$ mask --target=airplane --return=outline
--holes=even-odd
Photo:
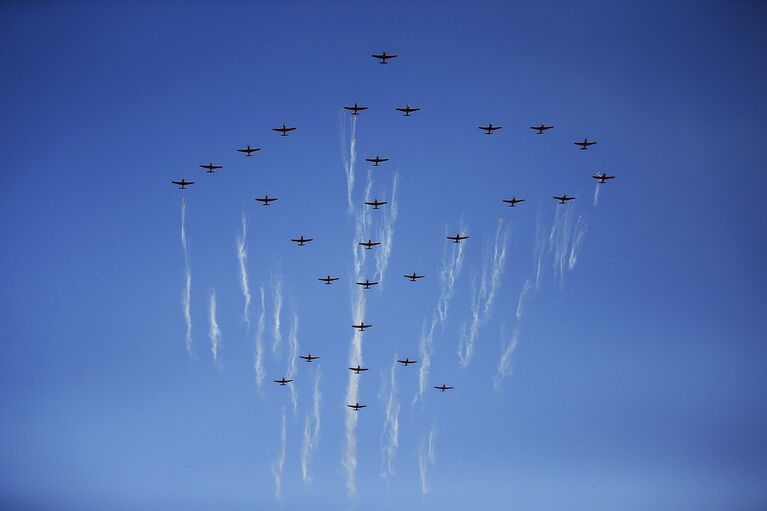
[[[601,184],[606,182],[606,180],[613,179],[616,177],[614,176],[608,176],[603,172],[598,174],[591,177],[598,180],[598,184],[599,182]]]
[[[444,385],[438,386],[434,386],[434,388],[444,392],[447,390],[449,390],[455,388],[451,386],[447,386],[443,384]]]
[[[505,199],[501,201],[510,205],[508,206],[510,207],[515,207],[516,204],[525,201],[525,199],[519,199],[514,196],[513,195],[512,199]]]
[[[375,163],[374,164],[373,166],[378,167],[380,163],[385,162],[389,160],[388,158],[382,158],[378,155],[374,158],[366,158],[366,161],[371,162]]]
[[[214,173],[216,169],[219,169],[224,167],[221,165],[215,165],[211,162],[208,164],[200,164],[199,167],[207,169],[208,174],[209,173]]]
[[[373,246],[379,245],[382,243],[380,242],[373,242],[370,240],[367,241],[369,242],[359,242],[358,244],[363,246],[367,249],[372,249]]]
[[[424,275],[418,275],[415,272],[411,275],[403,275],[404,277],[409,279],[413,282],[414,282],[418,279],[424,278]]]
[[[290,241],[298,243],[299,246],[305,246],[305,244],[314,240],[311,238],[304,238],[302,234],[299,239],[291,239]]]
[[[188,182],[183,179],[182,177],[181,181],[171,181],[172,185],[173,184],[179,185],[179,189],[186,189],[186,186],[195,184],[193,183],[195,182]]]
[[[421,109],[419,108],[411,108],[409,105],[405,105],[407,106],[403,108],[399,107],[394,109],[401,112],[403,112],[403,116],[410,116],[410,113],[419,111]]]
[[[356,284],[364,287],[364,289],[369,289],[370,287],[371,286],[376,285],[379,283],[377,282],[370,282],[367,278],[365,282],[357,282]]]
[[[273,197],[271,198],[267,196],[266,194],[264,198],[257,198],[254,200],[261,202],[263,206],[267,206],[271,204],[269,203],[278,200],[277,198]]]
[[[249,145],[244,149],[237,149],[238,152],[246,153],[244,154],[249,157],[252,156],[252,153],[261,150],[261,148],[253,148]]]
[[[588,147],[597,143],[596,141],[589,141],[586,137],[583,142],[574,142],[574,144],[580,146],[581,151],[582,150],[586,150]]]
[[[359,373],[363,371],[368,371],[368,368],[363,368],[358,365],[354,368],[352,367],[347,368],[357,374],[361,374]]]
[[[467,236],[463,236],[459,234],[454,235],[456,236],[447,236],[446,238],[451,240],[455,243],[459,243],[463,240],[467,239],[469,237]]]
[[[553,125],[546,125],[542,123],[540,126],[531,126],[530,128],[538,131],[538,134],[543,134],[545,130],[546,130],[550,129],[554,127]]]
[[[362,332],[364,332],[365,329],[374,326],[371,324],[364,324],[364,322],[362,320],[359,325],[352,325],[353,327],[361,331]]]
[[[482,130],[485,130],[486,132],[485,134],[491,135],[493,131],[497,130],[502,128],[502,126],[493,126],[493,124],[488,122],[488,126],[479,126],[478,128]]]
[[[352,115],[359,115],[359,111],[367,110],[369,108],[362,106],[358,106],[356,102],[353,106],[345,106],[343,107],[344,109],[352,111]]]
[[[279,380],[273,380],[273,382],[278,383],[282,386],[283,386],[293,381],[292,379],[285,379],[284,377]]]
[[[406,367],[410,364],[414,364],[418,362],[415,360],[411,360],[408,358],[407,358],[403,360],[398,360],[396,361]]]
[[[365,202],[366,206],[367,205],[373,206],[373,209],[380,209],[379,206],[387,204],[387,202],[386,201],[380,202],[376,199],[372,202]]]
[[[328,285],[332,284],[333,281],[339,280],[339,278],[335,277],[337,278],[330,277],[330,275],[326,276],[328,277],[322,278],[318,278],[318,280],[322,281],[326,284]]]
[[[393,54],[387,54],[384,50],[382,53],[378,54],[372,54],[371,57],[375,58],[380,59],[380,64],[387,64],[387,60],[390,59],[395,58],[399,55]]]
[[[295,127],[288,127],[284,124],[279,128],[274,128],[271,130],[281,132],[281,136],[287,136],[288,132],[292,131],[296,129]]]
[[[299,358],[304,359],[307,363],[311,363],[312,361],[317,359],[321,357],[317,356],[312,356],[310,352],[307,356],[299,356]]]
[[[351,408],[355,411],[357,411],[362,408],[364,408],[368,405],[362,405],[358,403],[357,403],[353,405],[347,404],[347,406]]]
[[[553,198],[560,201],[559,204],[564,204],[567,202],[565,201],[575,200],[575,197],[568,197],[566,193],[561,196],[553,196]]]

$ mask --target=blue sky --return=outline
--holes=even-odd
[[[0,194],[3,354],[0,360],[0,505],[20,509],[307,509],[465,509],[469,507],[556,509],[762,509],[767,503],[764,305],[765,95],[765,8],[757,3],[577,3],[445,2],[137,3],[130,5],[14,3],[0,6],[0,111],[5,181]],[[354,352],[353,307],[361,295],[353,287],[357,229],[373,238],[391,228],[388,262],[376,248],[360,266],[363,279],[384,265],[382,285],[366,292],[361,352]],[[182,301],[186,267],[180,238],[182,198],[186,201],[192,344],[187,352]],[[358,400],[369,405],[350,423],[344,406],[355,388],[346,368],[359,353],[371,371],[359,377]],[[340,107],[356,102],[371,107],[357,119],[355,183],[347,195],[352,123]],[[237,246],[244,215],[250,305],[246,321]],[[373,197],[396,200],[397,215],[361,209],[368,178]],[[297,351],[320,354],[320,361],[290,365],[291,327],[295,320]],[[216,361],[211,355],[210,294],[214,293],[220,337]],[[443,236],[463,229],[470,235],[459,253]],[[392,159],[372,174],[362,160],[377,153]],[[381,67],[368,54],[385,49],[401,56]],[[616,174],[595,198],[593,172]],[[290,390],[270,381],[294,371],[295,408]],[[261,311],[261,387],[254,365]],[[407,103],[423,108],[407,120],[392,109]],[[391,367],[395,354],[420,360],[416,367]],[[490,138],[475,128],[488,121],[505,127]],[[183,176],[198,183],[183,193],[168,183]],[[247,143],[264,149],[249,159],[233,151]],[[557,126],[541,137],[527,128],[541,121]],[[557,207],[551,194],[576,194],[576,202]],[[208,160],[226,166],[214,176],[197,167]],[[600,142],[586,152],[571,143],[586,136]],[[512,210],[499,202],[513,194],[528,200]],[[317,240],[301,249],[287,240],[302,234]],[[267,209],[252,200],[267,193],[280,199]],[[299,128],[287,138],[270,131],[283,123]],[[282,299],[279,330],[274,326],[277,289]],[[330,287],[315,280],[329,273],[342,278]],[[415,271],[427,277],[414,285],[400,276]],[[431,392],[441,382],[456,386],[448,393]]]

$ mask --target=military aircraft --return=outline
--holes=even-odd
[[[267,206],[270,205],[270,202],[277,201],[278,199],[274,197],[271,198],[267,195],[266,194],[264,198],[257,198],[254,200],[261,202],[263,206]]]
[[[386,201],[380,202],[376,199],[372,202],[365,202],[366,206],[367,205],[373,206],[373,209],[380,209],[379,206],[387,204],[387,202]]]
[[[171,181],[172,185],[173,184],[179,185],[179,189],[186,189],[186,186],[195,184],[193,183],[195,182],[189,182],[185,181],[182,177],[181,181]]]
[[[542,123],[540,126],[531,126],[530,128],[538,131],[538,134],[543,134],[545,130],[546,130],[550,129],[554,127],[553,125],[546,125]]]
[[[273,382],[278,383],[282,386],[283,386],[293,381],[292,379],[285,379],[284,377],[279,380],[273,380]]]
[[[598,174],[591,177],[598,180],[598,183],[604,183],[607,181],[605,180],[613,179],[616,177],[614,176],[605,175],[607,174],[603,172]]]
[[[510,199],[505,199],[501,201],[505,203],[506,203],[511,207],[515,207],[516,204],[525,201],[525,199],[519,199],[514,196]]]
[[[468,239],[468,236],[463,236],[459,234],[454,235],[456,236],[447,236],[446,238],[451,240],[455,243],[459,243],[463,240]]]
[[[352,111],[352,115],[359,115],[359,111],[367,110],[369,108],[362,106],[358,106],[356,102],[353,106],[345,106],[343,107],[344,109]]]
[[[330,277],[330,275],[326,276],[328,277],[322,278],[318,278],[318,280],[322,281],[326,284],[328,285],[337,280],[339,280],[339,278],[335,277]]]
[[[370,281],[366,279],[365,282],[357,282],[356,284],[364,287],[364,289],[369,289],[370,287],[371,286],[376,285],[379,283],[377,282],[370,282]]]
[[[358,244],[363,246],[367,249],[372,249],[373,246],[376,246],[381,244],[381,242],[373,242],[370,240],[367,241],[369,242],[359,242]]]
[[[362,320],[359,325],[355,325],[353,324],[352,326],[362,332],[366,329],[373,326],[372,324],[364,324],[364,322]]]
[[[288,132],[292,131],[296,129],[295,127],[288,127],[284,124],[283,123],[282,127],[276,128],[274,128],[271,130],[281,132],[281,136],[287,136]]]
[[[434,388],[444,392],[447,390],[449,390],[455,388],[451,386],[447,386],[443,384],[444,385],[438,386],[434,386]]]
[[[366,161],[371,162],[373,162],[375,167],[381,166],[380,165],[380,163],[385,162],[389,160],[388,158],[382,158],[378,155],[374,158],[366,158]]]
[[[302,234],[299,239],[291,239],[290,241],[298,243],[299,246],[305,246],[306,243],[313,241],[313,239],[311,238],[304,238]]]
[[[497,130],[502,128],[502,126],[495,126],[491,123],[487,123],[489,124],[486,126],[479,126],[478,128],[482,130],[485,130],[486,132],[485,134],[491,135],[493,131]]]
[[[394,109],[401,112],[403,112],[403,116],[410,116],[410,113],[419,111],[421,109],[419,108],[411,108],[409,105],[405,105],[407,106],[403,108],[399,107]]]
[[[213,173],[216,171],[215,170],[223,168],[223,166],[221,165],[216,165],[212,164],[212,162],[207,163],[209,164],[200,164],[199,167],[207,169],[208,174],[209,173]]]
[[[568,197],[566,193],[561,196],[553,196],[553,198],[560,201],[559,204],[564,204],[567,202],[565,201],[575,200],[575,197]]]
[[[358,403],[357,403],[353,405],[349,404],[346,405],[351,408],[355,411],[357,411],[362,408],[364,408],[368,405],[362,405]]]
[[[399,55],[393,54],[387,54],[384,50],[382,53],[378,54],[372,54],[371,57],[376,58],[380,60],[379,64],[387,64],[387,60],[390,59],[395,58]]]
[[[304,359],[307,363],[311,363],[312,361],[317,359],[321,357],[317,356],[312,356],[310,352],[307,356],[299,356],[299,358]]]
[[[583,142],[574,142],[574,144],[580,146],[581,151],[582,150],[586,150],[588,147],[597,143],[596,141],[589,141],[586,137]]]
[[[249,145],[247,145],[247,147],[243,149],[237,149],[238,152],[246,153],[244,154],[249,157],[252,156],[252,153],[261,150],[261,148],[253,148]]]
[[[356,374],[360,374],[360,372],[367,371],[368,371],[368,368],[363,368],[358,365],[356,366],[358,367],[349,367],[348,369],[356,373]]]
[[[408,365],[417,363],[417,361],[415,360],[411,360],[408,358],[407,358],[403,360],[397,360],[397,362],[407,367]]]
[[[414,282],[418,279],[424,278],[424,275],[417,275],[415,272],[411,275],[402,275],[406,278],[409,279],[413,282]]]

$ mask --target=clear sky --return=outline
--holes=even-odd
[[[0,7],[0,140],[4,173],[0,196],[2,352],[0,359],[0,508],[33,510],[316,509],[754,510],[767,508],[767,348],[763,325],[765,305],[765,220],[767,11],[760,2],[164,2],[4,2]],[[353,243],[383,237],[384,244],[363,256]],[[391,202],[378,212],[362,206],[368,185],[370,197]],[[383,49],[400,55],[384,67],[368,56]],[[369,107],[355,122],[341,108],[355,102]],[[352,282],[381,275],[381,285],[363,292]],[[350,324],[359,318],[375,326],[356,338]],[[378,154],[391,159],[373,172],[363,159]],[[407,119],[393,109],[408,103],[423,109]],[[443,238],[459,230],[471,237],[458,247]],[[504,127],[490,137],[476,129],[487,121]],[[264,148],[249,159],[234,150],[247,144]],[[617,175],[596,192],[594,172]],[[189,274],[190,344],[183,304]],[[419,360],[413,367],[392,367],[395,355]],[[356,359],[371,370],[356,377],[346,369]],[[280,200],[266,209],[253,200],[266,193]],[[585,152],[572,143],[586,136],[599,142]],[[316,239],[303,249],[288,241],[299,234]],[[270,130],[284,123],[298,128],[286,138]],[[578,198],[562,207],[550,197],[565,192]],[[197,184],[182,192],[169,183],[183,177]],[[211,176],[197,166],[210,161],[225,167]],[[556,126],[542,136],[528,128],[543,121]],[[511,210],[499,201],[514,195],[527,200]],[[315,279],[329,274],[342,278],[328,287]],[[185,198],[186,258],[180,237]],[[413,284],[401,276],[414,271],[427,277]],[[344,406],[351,400],[368,406],[355,414]],[[320,354],[310,365],[290,354]],[[444,383],[456,388],[442,394],[431,387]],[[292,388],[271,382],[292,375]]]

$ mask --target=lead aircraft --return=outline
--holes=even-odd
[[[271,129],[274,131],[281,132],[281,136],[287,136],[288,132],[292,131],[296,129],[295,127],[288,127],[284,124],[283,123],[282,127]]]
[[[381,52],[383,53],[377,54],[372,54],[371,57],[376,58],[380,60],[379,64],[388,64],[387,60],[395,58],[399,55],[395,54],[387,54],[386,51]]]
[[[173,184],[179,185],[179,189],[186,189],[186,186],[195,184],[193,183],[195,182],[189,182],[182,178],[181,181],[171,181],[172,185]]]

